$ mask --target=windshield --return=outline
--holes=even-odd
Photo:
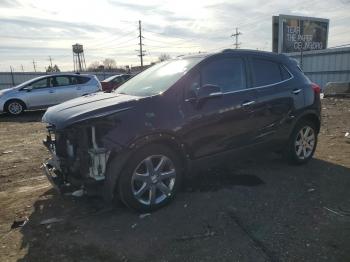
[[[103,82],[109,82],[115,78],[119,76],[120,75],[115,75],[111,76],[103,80]]]
[[[197,58],[180,59],[165,61],[155,65],[135,76],[118,88],[115,92],[120,94],[124,94],[136,96],[149,96],[163,93],[185,74],[194,66],[198,63],[204,58],[200,57],[195,57]]]
[[[31,84],[30,83],[40,79],[42,79],[48,76],[39,76],[41,77],[34,78],[26,81],[20,84],[13,87],[14,88],[21,88],[27,85],[27,84]]]

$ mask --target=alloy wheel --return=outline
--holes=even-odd
[[[314,129],[309,126],[303,126],[305,127],[301,128],[297,135],[295,142],[295,151],[298,158],[302,160],[307,158],[313,153],[315,145],[316,139]]]
[[[167,157],[163,155],[152,155],[141,161],[136,168],[133,173],[131,182],[132,192],[136,200],[142,204],[147,205],[152,205],[159,204],[171,196],[173,193],[176,177],[176,171],[173,162]]]
[[[23,105],[22,107],[21,103],[17,102],[11,102],[8,107],[9,114],[10,112],[11,114],[16,115],[20,114],[23,110]]]

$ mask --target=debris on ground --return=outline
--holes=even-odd
[[[50,219],[46,219],[40,222],[40,225],[44,225],[49,224],[62,222],[64,220],[61,218],[48,218]]]
[[[11,229],[14,229],[25,226],[28,222],[29,221],[28,217],[24,217],[26,218],[22,220],[17,220],[13,221],[12,226],[11,224]]]
[[[345,137],[350,138],[350,133],[348,132],[346,132],[345,135]]]
[[[7,150],[9,151],[3,151],[2,154],[9,154],[14,152],[11,150]]]
[[[312,188],[308,189],[308,192],[312,192],[315,191],[315,188]]]
[[[151,213],[143,213],[145,214],[141,214],[140,213],[139,218],[142,219],[146,217],[151,215]]]
[[[77,190],[71,193],[72,196],[77,197],[82,197],[84,194],[84,190],[82,189],[78,189],[80,190]]]
[[[175,240],[180,241],[184,241],[196,239],[199,239],[211,237],[215,235],[215,232],[213,231],[209,231],[209,230],[204,233],[202,234],[187,235],[184,235],[180,237],[175,239]]]
[[[130,226],[132,227],[130,228],[134,229],[137,225],[137,223],[136,223]]]

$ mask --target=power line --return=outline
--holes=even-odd
[[[130,34],[135,34],[135,31],[129,31],[131,32],[126,32],[126,33],[120,36],[115,36],[108,38],[104,40],[94,41],[92,42],[93,44],[89,46],[94,47],[98,47],[105,46],[106,42],[114,42],[114,40],[118,40],[117,42],[118,45],[119,43],[118,41],[124,39],[126,37],[132,35]]]

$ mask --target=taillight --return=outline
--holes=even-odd
[[[311,86],[314,92],[319,95],[321,92],[321,88],[318,84],[314,83],[312,83]]]

